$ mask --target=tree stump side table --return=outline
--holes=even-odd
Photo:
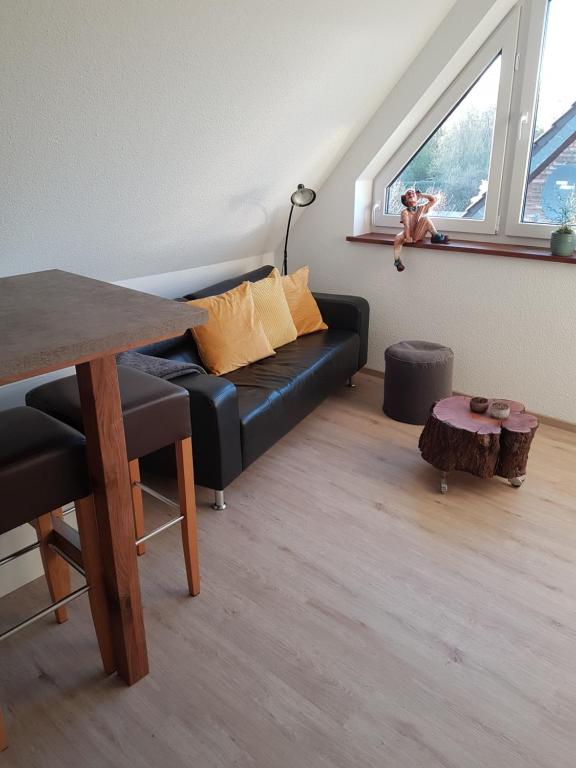
[[[524,405],[518,402],[505,400],[510,406],[510,416],[504,420],[488,416],[492,401],[490,399],[487,413],[479,414],[472,412],[469,407],[470,397],[454,396],[439,401],[432,408],[419,440],[419,447],[423,458],[441,472],[440,491],[447,493],[447,472],[454,470],[464,471],[486,479],[495,475],[505,478],[515,487],[520,487],[524,481],[529,449],[539,422],[534,415],[526,413]]]

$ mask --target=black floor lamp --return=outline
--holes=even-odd
[[[291,195],[291,207],[287,226],[283,258],[283,269],[282,274],[285,275],[288,273],[287,262],[287,249],[290,226],[294,206],[302,207],[306,207],[313,203],[316,198],[316,193],[311,189],[306,188],[303,184],[298,184],[297,190]]]

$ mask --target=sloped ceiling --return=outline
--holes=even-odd
[[[169,271],[256,254],[275,247],[282,238],[289,195],[299,181],[318,189],[456,0],[414,0],[409,4],[388,0],[194,0],[4,0],[0,5],[0,83],[2,98],[0,137],[2,180],[0,187],[0,275],[57,267],[111,280]]]

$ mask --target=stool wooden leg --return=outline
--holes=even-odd
[[[196,508],[191,437],[175,442],[177,469],[177,474],[180,508],[183,519],[181,525],[184,555],[186,567],[189,591],[192,596],[196,596],[200,590],[200,580],[198,550],[196,516]]]
[[[88,593],[95,630],[101,654],[104,669],[107,674],[112,674],[117,668],[113,644],[113,639],[108,602],[106,594],[103,570],[99,544],[99,536],[93,497],[89,496],[75,501],[76,512],[81,548],[83,565],[87,582],[90,588]]]
[[[62,517],[62,509],[58,509],[41,516],[32,522],[37,534],[46,579],[52,601],[55,602],[67,596],[71,591],[70,569],[67,563],[55,552],[48,546],[47,542],[53,529],[52,514]],[[55,610],[56,621],[63,624],[68,618],[66,605]]]
[[[4,721],[3,716],[0,710],[0,752],[6,749],[8,745]]]
[[[140,488],[137,484],[141,480],[139,465],[139,459],[129,462],[129,467],[131,490],[134,520],[135,534],[137,539],[143,536],[145,532],[143,501],[142,492]],[[139,556],[145,554],[145,544],[140,544],[135,548]]]

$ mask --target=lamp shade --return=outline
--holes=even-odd
[[[307,188],[302,184],[298,184],[297,190],[291,195],[291,203],[296,206],[301,207],[305,207],[313,203],[316,198],[316,193],[311,189]]]

